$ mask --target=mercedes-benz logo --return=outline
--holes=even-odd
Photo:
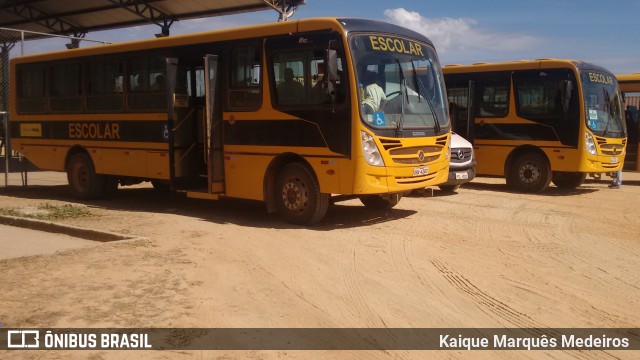
[[[425,153],[421,150],[419,150],[418,153],[418,158],[420,162],[423,162],[425,157],[424,154]]]
[[[459,160],[463,160],[464,158],[464,153],[462,149],[460,149],[459,151],[458,149],[457,156]]]

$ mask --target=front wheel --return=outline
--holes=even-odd
[[[319,184],[311,170],[302,163],[295,162],[287,165],[278,174],[276,190],[276,205],[281,215],[290,223],[302,225],[312,225],[317,223],[322,220],[326,213],[329,205],[329,194],[324,194],[320,192]]]
[[[66,171],[69,184],[73,195],[80,199],[87,200],[99,198],[104,194],[105,188],[105,176],[100,174],[96,174],[90,156],[85,153],[76,153],[68,160]]]
[[[396,206],[399,202],[403,195],[399,193],[392,193],[394,194],[374,195],[364,195],[359,197],[360,201],[368,208],[376,210],[381,210],[390,209]]]
[[[567,189],[574,189],[578,187],[585,181],[586,177],[586,173],[574,172],[554,172],[552,181],[558,188]]]
[[[460,188],[460,185],[440,185],[439,188],[443,191],[450,192],[454,192]]]
[[[548,188],[551,181],[552,174],[549,163],[545,157],[540,154],[531,152],[522,155],[515,160],[508,174],[507,183],[518,191],[532,193],[541,192]]]

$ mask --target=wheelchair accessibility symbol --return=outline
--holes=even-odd
[[[375,112],[374,115],[374,124],[377,126],[384,126],[386,125],[386,121],[385,116],[383,112]]]

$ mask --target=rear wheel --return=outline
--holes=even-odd
[[[88,154],[84,153],[79,153],[72,155],[67,164],[67,176],[71,191],[74,196],[80,199],[95,199],[101,197],[105,190],[105,176],[100,174],[96,174],[91,160]]]
[[[507,183],[512,187],[519,191],[533,193],[544,191],[550,185],[552,174],[547,159],[540,154],[531,152],[524,154],[517,158],[510,169],[508,175]]]
[[[402,194],[398,193],[392,193],[394,194],[374,195],[364,195],[359,197],[360,201],[365,205],[365,207],[377,210],[391,209],[397,205],[402,197]]]
[[[553,177],[552,181],[558,188],[569,189],[573,189],[578,187],[585,181],[586,177],[586,173],[574,172],[553,172]]]
[[[319,185],[314,175],[310,169],[302,163],[295,162],[287,165],[282,169],[278,175],[276,189],[276,203],[278,210],[287,221],[294,224],[305,225],[312,225],[321,221],[327,211],[329,204],[329,194],[324,194],[320,192]]]

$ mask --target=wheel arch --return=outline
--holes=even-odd
[[[93,163],[93,159],[87,150],[83,147],[79,145],[73,145],[67,152],[64,163],[64,168],[66,172],[69,162],[69,160],[75,155],[79,153],[83,153],[87,155],[91,161],[91,165],[95,170],[95,165]]]
[[[513,149],[508,155],[504,165],[503,172],[505,178],[509,176],[509,172],[512,166],[516,159],[523,155],[527,153],[536,153],[542,156],[547,162],[550,167],[550,161],[548,157],[544,151],[538,147],[531,145],[522,145]]]
[[[292,153],[284,153],[275,157],[269,164],[265,173],[263,184],[263,197],[266,204],[267,212],[272,213],[277,211],[274,195],[277,176],[281,169],[287,165],[294,162],[299,162],[305,165],[311,172],[317,181],[317,176],[312,166],[300,155]]]

